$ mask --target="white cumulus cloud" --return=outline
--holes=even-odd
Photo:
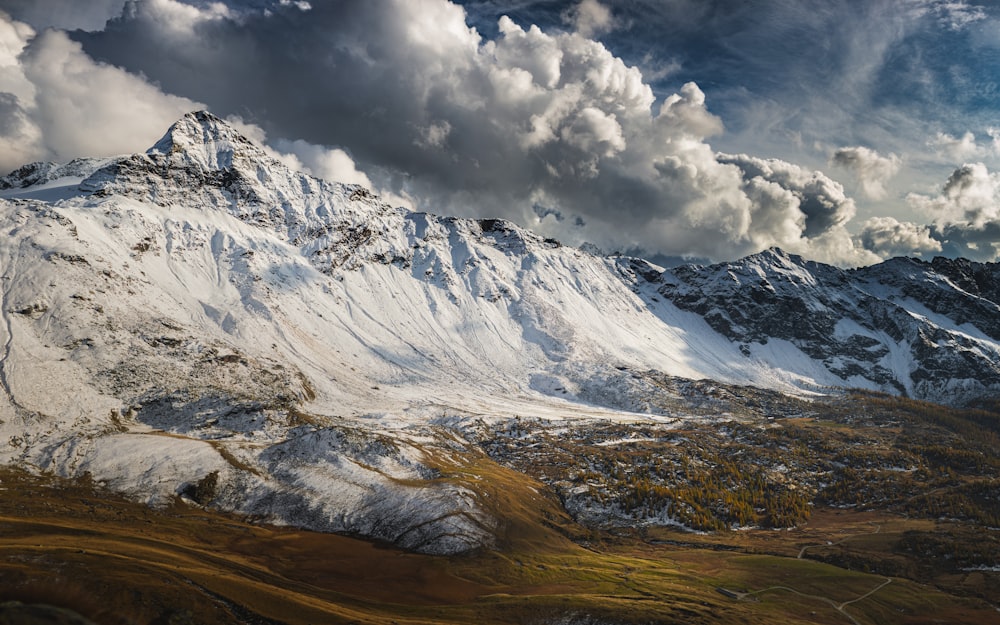
[[[952,173],[944,185],[940,194],[932,197],[920,194],[909,194],[908,202],[931,217],[938,223],[947,224],[966,224],[973,227],[981,227],[985,224],[1000,219],[1000,174],[990,172],[983,163],[964,164]]]
[[[874,254],[862,247],[857,246],[845,227],[857,212],[854,201],[844,193],[843,186],[821,172],[811,170],[777,159],[763,159],[746,155],[719,155],[719,161],[737,166],[742,173],[745,193],[753,200],[749,233],[758,246],[767,243],[824,262],[845,265],[863,265],[878,261]]]
[[[596,0],[583,0],[563,13],[563,19],[574,27],[576,32],[584,37],[590,38],[613,30],[616,24],[614,17],[610,9]]]
[[[928,143],[940,157],[953,162],[960,162],[986,158],[992,156],[1000,156],[1000,129],[991,127],[986,130],[989,142],[980,142],[972,131],[965,132],[961,137],[957,137],[938,131]]]
[[[993,261],[1000,257],[1000,173],[992,172],[981,162],[962,165],[950,175],[938,195],[910,194],[907,198],[910,205],[930,218],[946,252],[974,259]]]
[[[837,150],[831,158],[831,164],[841,167],[851,172],[857,179],[864,195],[872,199],[884,199],[887,195],[885,184],[900,171],[901,160],[895,153],[884,156],[869,148],[861,146],[854,147],[843,147]]]
[[[135,151],[140,146],[152,145],[173,121],[188,111],[204,106],[185,98],[166,94],[140,77],[115,67],[96,62],[83,52],[79,43],[72,41],[63,31],[47,30],[37,34],[30,28],[7,17],[0,24],[0,103],[6,123],[0,123],[0,170],[8,171],[28,161],[39,160],[65,161],[78,156],[104,156]]]
[[[892,217],[874,217],[863,222],[861,230],[857,237],[862,246],[884,258],[899,256],[924,256],[928,254],[941,252],[943,248],[940,242],[933,237],[930,227],[909,222],[901,222]]]

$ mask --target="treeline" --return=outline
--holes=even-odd
[[[637,518],[665,518],[697,530],[712,531],[751,526],[786,528],[800,525],[809,519],[811,510],[809,494],[774,479],[765,467],[732,456],[726,457],[701,451],[697,459],[684,455],[668,459],[653,453],[621,452],[591,459],[594,468],[578,474],[573,481],[591,483],[589,496],[603,505],[612,505],[625,515]]]
[[[968,529],[955,528],[956,531],[938,531],[934,532],[912,531],[905,532],[895,547],[896,551],[925,560],[932,560],[939,565],[943,562],[949,563],[953,570],[983,566],[993,567],[1000,563],[1000,538],[992,532],[976,532],[973,536]]]
[[[534,419],[499,425],[485,434],[481,444],[490,456],[545,481],[578,510],[585,510],[593,522],[675,522],[699,530],[710,531],[749,526],[787,528],[808,522],[813,504],[890,511],[928,518],[952,518],[1000,528],[1000,415],[989,410],[961,410],[875,393],[861,392],[835,399],[811,402],[808,411],[796,404],[793,418],[782,418],[780,414],[720,421],[690,419],[682,429],[651,424],[601,422],[555,427]]]
[[[948,518],[965,520],[989,527],[1000,527],[1000,479],[993,478],[970,481],[955,488],[941,491],[932,491],[909,500],[905,509],[911,514],[939,518]]]

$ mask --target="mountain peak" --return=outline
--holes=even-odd
[[[105,195],[114,194],[144,199],[160,205],[192,203],[194,194],[201,196],[196,205],[228,212],[244,221],[271,228],[293,240],[306,235],[306,231],[324,231],[328,225],[324,220],[330,205],[329,197],[321,192],[326,183],[290,169],[225,121],[205,110],[186,114],[171,126],[160,140],[144,154],[135,154],[114,159],[82,181],[79,188],[86,193]]]
[[[207,171],[214,171],[233,168],[234,156],[240,155],[266,158],[264,152],[227,122],[207,111],[196,111],[185,115],[171,126],[166,134],[146,153],[152,155],[156,154],[168,156],[172,165],[196,165]]]
[[[788,253],[779,247],[770,247],[758,253],[750,255],[738,262],[754,263],[771,266],[792,267],[790,266],[803,267],[807,261],[802,257],[798,255]]]

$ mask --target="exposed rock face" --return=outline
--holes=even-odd
[[[701,315],[716,331],[741,344],[744,354],[753,355],[775,338],[787,341],[845,381],[846,385],[865,386],[870,382],[877,388],[930,400],[962,401],[996,388],[1000,379],[996,341],[1000,336],[1000,308],[995,300],[1000,294],[997,265],[939,258],[929,263],[901,257],[875,266],[847,271],[812,262],[773,249],[737,261],[704,267],[683,266],[656,277],[659,292],[681,308]]]
[[[855,385],[954,404],[1000,392],[1000,317],[997,266],[940,259],[927,263],[901,259],[849,272],[771,250],[735,262],[664,270],[641,259],[605,256],[566,247],[503,220],[442,217],[390,206],[359,186],[327,182],[293,171],[208,112],[182,118],[146,154],[27,166],[0,180],[0,406],[0,460],[66,475],[84,475],[154,504],[176,496],[270,520],[381,538],[425,552],[456,552],[490,544],[501,523],[474,479],[456,468],[475,461],[477,450],[448,424],[470,419],[572,418],[634,419],[683,411],[695,379],[801,394]]]

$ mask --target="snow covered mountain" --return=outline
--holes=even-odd
[[[441,217],[388,206],[362,187],[325,182],[290,170],[218,118],[203,112],[186,115],[146,154],[26,166],[0,180],[0,271],[3,321],[0,378],[0,461],[91,478],[155,503],[180,493],[196,501],[270,520],[379,537],[422,551],[453,552],[492,542],[499,524],[470,476],[462,479],[454,469],[478,452],[451,426],[469,419],[560,418],[633,419],[667,410],[658,376],[713,380],[808,395],[851,385],[946,402],[963,402],[1000,389],[1000,268],[963,261],[901,259],[849,272],[771,250],[733,263],[665,271],[640,259],[598,256],[542,238],[509,222]]]
[[[901,257],[873,266],[847,271],[812,262],[773,249],[735,262],[705,267],[684,266],[654,278],[660,293],[680,308],[701,315],[714,330],[739,344],[744,355],[798,371],[814,381],[832,385],[874,389],[944,403],[959,403],[995,393],[1000,376],[1000,308],[997,288],[1000,266],[939,258],[930,263]]]

